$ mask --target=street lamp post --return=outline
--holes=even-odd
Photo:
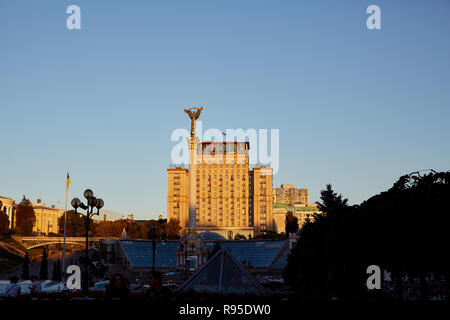
[[[152,258],[153,256],[152,263],[152,271],[155,271],[155,264],[156,256],[155,258],[156,252],[156,232],[157,228],[156,224],[152,224],[148,232],[152,238],[152,254],[153,252]],[[164,225],[162,228],[161,239],[165,239],[166,237],[166,231]]]
[[[150,231],[152,238],[152,253],[153,251],[152,260],[152,271],[156,270],[155,269],[155,262],[156,244],[156,237],[155,232],[156,234],[156,228],[157,228],[155,224],[153,224],[150,229]]]
[[[80,208],[83,210],[86,210],[85,218],[86,232],[85,259],[85,267],[83,289],[87,293],[89,285],[88,284],[88,264],[89,236],[90,220],[93,215],[99,215],[100,209],[104,206],[104,202],[102,199],[98,199],[93,196],[93,191],[87,188],[84,192],[84,197],[86,198],[87,206],[77,198],[74,198],[71,202],[72,207],[75,209],[76,214],[84,215],[81,213],[76,211]],[[96,208],[98,212],[94,212],[94,208]]]

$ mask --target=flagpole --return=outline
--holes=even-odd
[[[64,221],[64,239],[63,244],[62,263],[62,275],[65,276],[65,260],[66,242],[66,220],[67,206],[68,188],[68,182],[66,177],[66,193],[65,202]],[[68,171],[67,174],[68,176]]]

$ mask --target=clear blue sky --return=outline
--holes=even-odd
[[[40,196],[48,205],[64,201],[66,168],[70,172],[72,183],[68,199],[80,195],[87,186],[105,199],[106,208],[127,214],[134,213],[139,218],[154,218],[166,211],[167,175],[171,148],[170,133],[177,128],[189,128],[189,120],[182,110],[187,106],[205,106],[201,116],[204,128],[280,128],[280,169],[273,184],[289,183],[309,188],[311,200],[317,200],[321,189],[329,182],[354,204],[390,187],[399,176],[420,169],[448,170],[450,162],[450,2],[445,0],[425,1],[233,1],[62,1],[35,1],[1,0],[0,6],[0,194],[20,201],[23,194],[34,201]],[[66,7],[72,4],[80,5],[82,14],[82,30],[66,29]],[[382,30],[367,30],[366,25],[366,7],[371,4],[380,5]]]

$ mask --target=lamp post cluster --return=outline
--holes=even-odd
[[[74,198],[71,202],[72,207],[75,209],[75,214],[83,215],[82,213],[78,212],[78,208],[81,208],[82,210],[86,210],[85,217],[86,235],[85,258],[85,269],[84,276],[83,289],[87,292],[89,287],[88,282],[89,278],[88,275],[88,264],[89,236],[90,220],[93,215],[99,215],[100,209],[104,206],[104,202],[102,199],[98,199],[93,195],[93,191],[89,189],[84,191],[84,196],[86,199],[87,204],[84,204],[79,198]],[[95,213],[94,210],[96,207],[97,211]]]

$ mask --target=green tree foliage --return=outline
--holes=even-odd
[[[343,199],[343,196],[338,194],[333,191],[331,184],[327,184],[326,189],[321,191],[321,202],[317,202],[319,210],[327,214],[339,213],[339,211],[347,209],[348,207],[347,203],[349,199]]]
[[[46,248],[43,248],[43,252],[41,261],[40,272],[40,276],[39,276],[41,280],[47,280],[48,278],[48,258]]]
[[[7,234],[9,230],[9,226],[10,222],[7,214],[2,210],[1,211],[2,203],[0,200],[0,236]]]
[[[311,298],[325,296],[329,292],[340,286],[351,288],[351,283],[342,284],[338,282],[347,276],[341,272],[348,273],[355,272],[360,275],[359,270],[340,268],[340,262],[348,258],[348,254],[341,256],[342,252],[337,252],[341,245],[346,246],[349,239],[347,236],[342,234],[342,225],[347,222],[348,214],[354,209],[347,206],[347,200],[334,192],[331,185],[327,185],[325,190],[321,191],[321,202],[318,203],[319,208],[323,213],[323,215],[316,215],[313,222],[306,222],[303,226],[300,234],[300,238],[289,257],[287,266],[284,273],[285,280],[301,294]],[[344,235],[337,243],[337,237]]]
[[[316,216],[314,222],[308,222],[302,228],[299,239],[288,258],[288,265],[284,272],[285,281],[295,289],[298,294],[311,297],[318,296],[324,298],[334,295],[342,297],[359,296],[367,291],[365,286],[367,265],[377,264],[384,270],[391,272],[397,282],[398,293],[400,297],[404,276],[420,280],[422,296],[425,300],[427,296],[427,284],[425,280],[427,276],[441,277],[445,280],[447,288],[450,288],[450,264],[447,258],[450,247],[450,238],[447,230],[450,223],[450,172],[434,173],[424,175],[413,174],[402,177],[388,190],[372,197],[358,206],[348,206],[347,201],[335,193],[329,185],[322,193],[319,208],[326,214]]]
[[[35,213],[31,203],[24,195],[22,200],[17,207],[15,213],[15,230],[17,234],[24,236],[31,236],[32,234],[33,227],[36,221]]]
[[[29,273],[29,263],[30,263],[28,251],[25,254],[24,260],[23,263],[22,272],[21,276],[23,280],[28,280],[30,278]]]

